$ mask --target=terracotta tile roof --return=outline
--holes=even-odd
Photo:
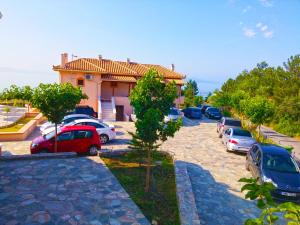
[[[135,82],[138,80],[135,77],[131,76],[122,76],[118,75],[106,74],[102,74],[101,77],[102,80],[115,81],[131,82]]]
[[[184,75],[168,69],[162,66],[158,65],[146,64],[132,63],[116,61],[105,59],[81,58],[76,60],[66,63],[64,67],[59,66],[53,66],[53,70],[58,71],[76,71],[89,72],[105,74],[122,75],[141,76],[147,72],[150,68],[157,69],[158,73],[164,76],[164,78],[179,79],[184,79]]]
[[[186,84],[185,83],[182,79],[164,79],[168,82],[175,81],[175,84],[182,85]]]

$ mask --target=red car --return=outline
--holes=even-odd
[[[101,149],[101,145],[99,136],[95,128],[91,126],[66,126],[58,129],[57,136],[57,152],[69,152],[86,153],[90,155],[96,155],[97,151]],[[40,153],[54,153],[55,138],[54,140],[55,133],[54,131],[45,135],[37,137],[32,142],[30,148],[31,154]]]

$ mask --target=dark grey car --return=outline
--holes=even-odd
[[[249,170],[254,178],[258,178],[259,182],[268,182],[272,183],[275,187],[274,191],[271,193],[274,199],[280,202],[285,201],[291,201],[300,204],[300,171],[298,165],[294,159],[287,150],[281,147],[275,145],[255,144],[248,153],[246,159],[246,169]]]
[[[241,128],[242,126],[241,122],[240,120],[228,117],[222,117],[220,121],[217,124],[217,132],[219,133],[219,137],[221,138],[224,132],[225,131],[230,128]]]

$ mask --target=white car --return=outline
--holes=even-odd
[[[88,118],[86,119],[92,118],[91,116],[84,114],[73,114],[65,116],[60,124],[57,125],[61,126],[65,126],[64,125],[69,123],[75,120],[79,119]],[[42,124],[40,128],[40,130],[41,134],[45,134],[45,131],[50,128],[53,128],[53,130],[55,126],[56,125],[50,122],[45,122],[47,123]]]
[[[104,144],[111,140],[115,139],[116,137],[116,133],[114,125],[107,124],[99,121],[100,120],[95,119],[91,119],[87,118],[88,119],[78,119],[71,122],[67,124],[62,125],[65,126],[69,126],[84,125],[91,126],[95,127],[98,133],[102,144]],[[53,127],[46,129],[43,134],[47,134],[50,132],[54,131],[55,128]]]
[[[180,118],[182,118],[182,113],[179,109],[175,108],[170,108],[170,110],[167,116],[164,117],[164,121],[166,122],[171,121],[176,121]]]

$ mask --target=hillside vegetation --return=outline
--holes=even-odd
[[[300,136],[300,55],[290,57],[282,66],[275,67],[271,67],[265,62],[259,63],[256,67],[249,71],[243,71],[234,79],[227,80],[223,85],[220,90],[215,91],[213,95],[209,99],[210,102],[224,110],[234,111],[238,113],[242,116],[251,120],[251,117],[261,115],[265,117],[263,121],[258,122],[257,125],[266,124],[272,127],[279,132],[292,136]]]

